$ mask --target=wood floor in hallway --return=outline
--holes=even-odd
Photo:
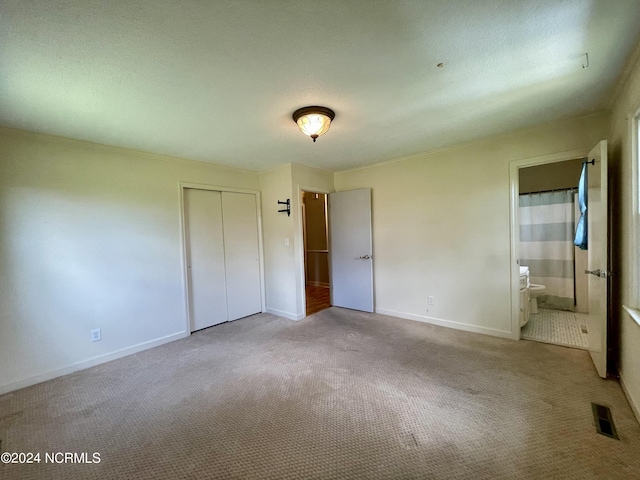
[[[316,313],[330,307],[330,287],[323,287],[307,285],[305,289],[306,293],[306,316]]]

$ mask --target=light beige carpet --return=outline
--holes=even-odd
[[[297,323],[263,314],[207,329],[183,340],[0,397],[0,435],[2,450],[21,452],[100,452],[100,464],[0,465],[1,479],[243,479],[420,479],[640,478],[640,429],[616,381],[599,379],[585,351],[531,342],[514,342],[394,318],[331,308]],[[620,442],[595,433],[590,401],[611,406]]]

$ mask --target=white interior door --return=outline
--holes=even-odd
[[[261,312],[261,288],[259,254],[259,245],[256,195],[231,192],[222,192],[222,211],[224,243],[228,320],[233,320]]]
[[[371,205],[371,189],[362,189],[329,194],[329,208],[331,267],[331,281],[332,305],[342,307],[369,312],[373,312],[374,307],[373,298],[373,271]]]
[[[227,321],[227,312],[222,214],[221,192],[193,189],[184,189],[185,225],[186,229],[189,294],[191,317],[191,332]]]
[[[587,206],[587,229],[588,241],[587,245],[588,261],[588,269],[586,273],[588,277],[589,315],[588,336],[589,352],[600,377],[606,377],[607,351],[608,278],[609,273],[608,258],[608,177],[607,142],[603,139],[589,154],[588,161],[596,160],[594,165],[588,165],[587,176],[588,187]]]

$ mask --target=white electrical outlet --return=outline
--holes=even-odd
[[[90,335],[91,333],[91,341],[93,342],[100,341],[101,339],[101,329],[98,328],[98,329],[91,330]]]
[[[428,296],[427,299],[428,301],[428,305],[432,305],[431,306],[435,305],[434,301],[434,297],[432,296]]]

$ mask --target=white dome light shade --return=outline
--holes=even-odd
[[[310,136],[313,140],[315,142],[317,138],[325,133],[329,130],[331,122],[334,118],[335,114],[332,110],[325,107],[313,106],[308,107],[304,107],[295,111],[293,115],[293,119],[297,124],[301,132],[308,136]]]
[[[309,136],[319,136],[325,133],[329,129],[331,120],[327,116],[320,114],[308,114],[299,118],[297,122],[298,126],[303,133]]]

